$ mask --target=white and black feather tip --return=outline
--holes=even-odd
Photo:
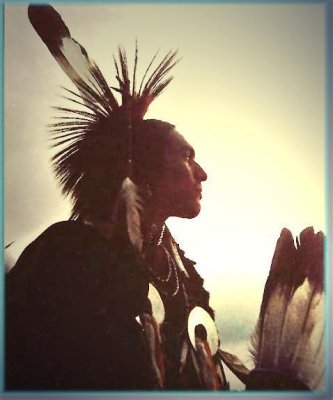
[[[253,376],[262,381],[266,389],[300,389],[319,390],[324,388],[324,310],[323,260],[324,236],[322,232],[315,234],[313,228],[307,228],[300,233],[300,240],[296,239],[296,246],[290,230],[283,229],[277,243],[271,266],[270,272],[266,283],[258,322],[251,339],[252,347],[251,351],[255,365]],[[252,389],[257,387],[261,382],[257,382]]]

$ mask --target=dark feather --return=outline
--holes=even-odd
[[[323,388],[324,362],[324,350],[323,346],[324,328],[323,260],[323,247],[324,237],[321,232],[315,234],[312,228],[306,228],[300,235],[300,239],[295,247],[292,235],[286,228],[282,231],[275,250],[269,275],[265,287],[260,314],[256,329],[252,337],[252,352],[256,370],[261,371],[262,377],[266,369],[272,376],[272,369],[289,381],[288,385],[295,385],[299,382],[306,387],[314,390]]]
[[[64,71],[83,94],[83,98],[91,96],[95,101],[102,105],[107,109],[117,108],[118,104],[104,78],[101,72],[94,62],[90,60],[86,51],[80,44],[71,37],[69,30],[58,13],[50,5],[29,5],[28,10],[29,19],[36,31]]]

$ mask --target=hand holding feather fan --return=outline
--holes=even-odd
[[[286,390],[319,390],[324,388],[324,304],[323,281],[323,248],[324,236],[322,232],[315,234],[313,228],[307,228],[300,233],[300,240],[296,239],[296,247],[290,230],[283,229],[277,243],[269,275],[266,283],[258,322],[254,333],[251,339],[252,345],[251,351],[254,359],[255,367],[247,378],[247,389]]]

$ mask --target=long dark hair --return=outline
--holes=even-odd
[[[76,165],[78,169],[85,169],[85,174],[75,183],[75,191],[68,193],[72,197],[73,203],[71,219],[86,218],[97,220],[106,220],[109,216],[110,210],[120,189],[121,184],[127,173],[128,155],[128,136],[125,125],[121,122],[104,119],[102,121],[98,121],[92,130],[88,141],[83,141],[79,152],[75,155],[76,161],[71,165]],[[169,134],[175,127],[170,123],[154,119],[133,121],[132,133],[133,141],[133,181],[141,188],[145,188],[148,184],[152,189],[163,173],[164,163],[164,156]]]

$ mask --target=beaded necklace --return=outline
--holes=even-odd
[[[179,275],[177,269],[177,265],[167,248],[163,243],[164,235],[166,227],[163,225],[159,238],[156,244],[156,246],[162,249],[164,253],[167,263],[168,269],[165,277],[161,276],[156,270],[156,269],[149,265],[147,266],[150,274],[153,281],[158,284],[159,288],[164,294],[168,296],[175,297],[178,293],[180,289],[180,282]],[[173,287],[170,294],[170,285],[172,276],[174,279],[174,289]]]

